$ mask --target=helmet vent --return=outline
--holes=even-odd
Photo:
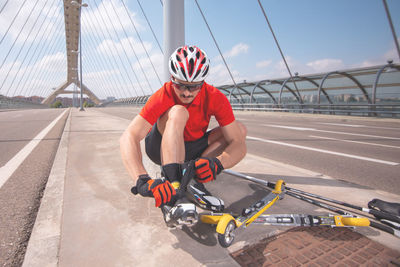
[[[209,68],[209,67],[208,65],[204,72],[202,76],[205,77],[207,75]]]
[[[172,61],[170,62],[171,64],[170,63],[171,67],[171,68],[174,73],[176,73],[177,72],[175,67]]]
[[[181,67],[181,72],[185,79],[186,81],[187,79],[187,77],[185,73],[185,69]]]
[[[192,76],[194,68],[194,62],[193,58],[191,58],[188,63],[189,63],[189,67],[188,71],[189,77]]]
[[[198,70],[195,75],[193,79],[196,79],[199,74],[200,74],[201,70],[202,69],[198,69]]]

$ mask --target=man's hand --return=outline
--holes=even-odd
[[[154,196],[156,202],[154,206],[159,207],[163,204],[167,204],[173,201],[176,194],[175,190],[172,186],[169,181],[160,179],[152,179],[147,175],[140,175],[136,185],[136,192],[143,196],[148,197]]]
[[[196,180],[201,183],[206,183],[216,179],[216,176],[224,169],[220,161],[216,158],[207,158],[203,157],[195,160],[195,164]]]

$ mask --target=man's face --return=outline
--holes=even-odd
[[[200,91],[203,82],[201,82],[193,83],[180,80],[173,77],[171,79],[173,88],[180,101],[184,104],[188,104],[191,103]]]

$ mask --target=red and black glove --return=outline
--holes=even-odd
[[[195,160],[195,166],[196,180],[200,183],[206,183],[216,179],[216,176],[224,169],[220,161],[216,158],[209,158],[203,157]]]
[[[176,191],[172,186],[169,181],[160,179],[152,179],[147,175],[140,175],[138,181],[137,179],[136,188],[131,190],[134,194],[138,193],[143,196],[148,197],[154,196],[156,202],[154,206],[159,207],[163,204],[169,204],[175,200]]]

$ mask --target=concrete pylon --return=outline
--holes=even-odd
[[[163,14],[164,18],[163,22],[164,36],[164,78],[163,76],[164,82],[169,81],[171,77],[168,64],[171,54],[179,47],[185,45],[185,31],[184,8],[184,0],[175,0],[171,1],[170,0],[166,1],[163,1]]]
[[[49,105],[50,104],[56,99],[57,95],[62,94],[72,94],[75,92],[71,91],[66,91],[65,89],[70,85],[74,83],[74,84],[82,90],[82,93],[87,95],[97,106],[101,103],[100,99],[83,84],[82,85],[83,89],[81,88],[80,87],[80,83],[79,81],[77,82],[65,82],[54,90],[47,98],[42,101],[42,105],[43,104]]]
[[[67,75],[66,82],[56,88],[47,98],[42,101],[42,104],[49,104],[53,102],[57,95],[62,94],[73,94],[73,91],[64,91],[70,84],[76,84],[80,88],[78,69],[79,40],[81,27],[80,26],[80,8],[72,4],[76,2],[80,5],[82,5],[82,0],[77,0],[73,2],[70,0],[63,0],[64,2],[65,33],[66,39],[67,68]],[[84,85],[82,85],[83,89],[83,93],[87,95],[97,105],[101,103],[97,96],[92,92]]]

